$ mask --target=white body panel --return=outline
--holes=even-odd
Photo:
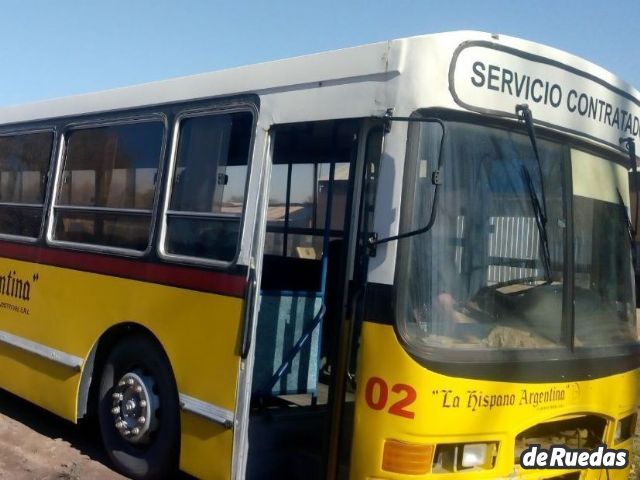
[[[617,148],[619,136],[632,135],[640,142],[640,135],[632,119],[629,131],[626,119],[621,127],[602,121],[602,112],[597,112],[598,121],[570,110],[567,106],[570,90],[576,91],[575,103],[579,102],[579,94],[584,93],[626,112],[631,119],[640,118],[640,93],[609,72],[589,62],[562,51],[523,40],[477,32],[451,32],[403,39],[262,64],[20,106],[0,109],[0,124],[9,124],[132,108],[189,100],[255,93],[260,97],[259,129],[268,130],[272,124],[329,119],[381,116],[391,107],[397,116],[407,116],[419,108],[438,108],[485,113],[513,118],[516,103],[529,103],[535,119],[546,127],[582,137],[608,148]],[[374,228],[380,237],[397,234],[400,215],[400,204],[407,123],[394,122],[391,132],[386,137],[381,167]],[[541,92],[538,85],[525,96],[510,94],[500,80],[488,77],[497,73],[489,65],[518,73],[520,81],[525,76],[559,86],[564,93],[558,107],[532,100],[531,93],[537,98]],[[370,282],[392,283],[395,265],[396,241],[381,245],[370,265]],[[472,69],[477,61],[484,63],[484,85],[479,87],[471,82],[472,77],[480,84],[480,75]],[[248,252],[242,248],[241,261],[246,262]],[[251,226],[244,233],[250,236]]]

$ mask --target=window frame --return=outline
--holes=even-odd
[[[42,204],[7,202],[0,202],[0,206],[13,206],[31,208],[40,208],[42,213],[41,217],[40,226],[37,236],[33,237],[29,236],[9,234],[0,231],[0,239],[25,243],[34,244],[38,242],[42,236],[48,220],[49,212],[49,202],[51,186],[52,170],[57,159],[58,141],[59,135],[56,126],[47,126],[35,127],[29,125],[22,128],[13,128],[0,130],[0,137],[4,137],[44,133],[52,133],[52,139],[46,176],[46,182],[44,186],[44,194]]]
[[[195,265],[227,268],[236,264],[240,255],[243,231],[246,218],[246,209],[249,190],[256,133],[257,122],[259,113],[258,109],[253,103],[239,103],[228,105],[218,105],[184,109],[175,116],[172,127],[164,196],[159,216],[159,233],[156,250],[158,257],[166,261]],[[228,214],[201,212],[180,213],[171,209],[170,205],[178,154],[182,122],[186,119],[225,114],[241,113],[246,111],[252,115],[252,124],[248,149],[247,164],[242,211],[239,217]],[[233,258],[228,261],[173,253],[167,252],[167,245],[168,217],[173,215],[178,218],[217,219],[225,219],[229,221],[239,220],[238,237]]]
[[[163,187],[163,169],[167,145],[169,126],[168,116],[163,112],[159,111],[145,114],[132,114],[101,118],[88,121],[75,121],[64,125],[58,137],[55,170],[53,174],[53,188],[50,194],[50,202],[47,213],[47,226],[45,238],[46,244],[56,246],[101,253],[114,253],[131,257],[145,257],[152,251],[155,233],[157,213],[161,191]],[[113,126],[160,122],[163,129],[159,155],[153,203],[151,210],[135,209],[123,209],[106,207],[62,206],[58,204],[57,199],[61,186],[62,176],[67,153],[68,139],[73,131]],[[92,213],[99,212],[110,214],[116,214],[124,212],[150,216],[147,244],[144,250],[63,240],[55,239],[56,210],[61,210]]]

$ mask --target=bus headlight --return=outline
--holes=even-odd
[[[464,468],[468,468],[485,465],[487,462],[487,458],[489,450],[489,444],[483,443],[476,443],[474,444],[464,444],[462,448],[462,453],[461,466]]]
[[[447,444],[437,445],[433,467],[433,473],[457,472],[469,469],[490,469],[494,467],[498,446],[497,442],[475,442],[473,443]]]

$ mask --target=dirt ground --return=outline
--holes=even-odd
[[[14,396],[0,390],[0,479],[24,480],[39,479],[69,479],[115,480],[125,478],[107,467],[108,460],[102,451],[100,441],[95,428],[89,425],[76,426],[22,400]]]
[[[85,424],[75,425],[0,389],[0,479],[23,480],[123,480],[127,478],[110,469],[108,459],[102,448],[97,424]],[[190,475],[180,474],[176,480],[195,480]]]

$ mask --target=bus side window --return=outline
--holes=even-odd
[[[155,121],[75,129],[67,134],[67,149],[55,206],[54,240],[144,251],[149,244],[153,204],[156,190],[155,179],[161,155],[164,127],[162,123]]]
[[[38,132],[25,134],[4,136],[0,137],[0,234],[37,238],[40,232],[47,177],[51,155],[53,140],[53,132]]]
[[[197,257],[228,262],[234,259],[239,241],[240,221],[243,213],[253,119],[251,112],[235,112],[187,117],[180,122],[180,132],[170,200],[166,220],[166,241],[164,246],[166,254],[190,257]]]

